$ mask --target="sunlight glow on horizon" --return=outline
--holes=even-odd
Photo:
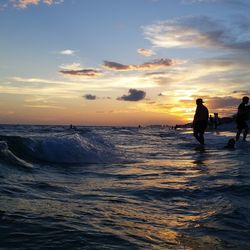
[[[0,123],[68,124],[75,123],[85,125],[110,125],[167,124],[186,123],[192,120],[196,108],[195,99],[199,97],[203,98],[211,113],[218,112],[220,116],[233,116],[243,95],[249,95],[250,79],[249,59],[250,43],[250,24],[248,16],[250,6],[246,0],[239,0],[238,5],[231,5],[218,0],[196,1],[151,1],[147,0],[135,1],[105,1],[91,0],[70,2],[61,0],[17,1],[3,0],[0,6],[0,26],[2,33],[0,67],[0,110]],[[111,7],[115,15],[108,15]],[[235,19],[230,18],[234,14]],[[244,3],[245,8],[240,4]]]

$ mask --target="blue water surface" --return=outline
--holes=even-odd
[[[234,150],[224,149],[225,143],[235,134],[230,132],[207,132],[205,148],[199,147],[189,130],[172,130],[168,128],[139,128],[103,127],[79,127],[71,129],[63,126],[22,126],[0,125],[0,249],[169,249],[250,249],[250,142],[239,142]]]

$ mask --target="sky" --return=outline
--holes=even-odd
[[[0,0],[0,123],[21,124],[64,124],[87,125],[134,125],[165,124],[172,125],[190,122],[194,116],[196,98],[203,98],[211,114],[218,112],[220,117],[231,116],[235,114],[242,97],[250,94],[250,1],[246,0]]]

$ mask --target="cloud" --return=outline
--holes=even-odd
[[[241,101],[241,98],[236,97],[232,96],[220,96],[218,97],[206,95],[200,96],[194,95],[196,96],[192,96],[192,99],[188,100],[181,99],[179,102],[187,107],[191,107],[195,105],[195,101],[194,100],[198,98],[202,98],[205,102],[205,106],[206,104],[208,106],[210,111],[214,112],[222,110],[230,110],[231,112],[237,110],[237,108]]]
[[[97,97],[95,95],[87,94],[83,96],[86,100],[96,100]]]
[[[74,55],[75,53],[75,51],[70,49],[65,49],[67,50],[63,50],[59,52],[60,54],[65,55]]]
[[[217,4],[219,3],[235,7],[240,8],[244,7],[244,8],[248,7],[249,8],[250,6],[248,2],[247,1],[249,0],[182,0],[182,3],[187,4],[205,3],[213,3]]]
[[[178,66],[169,68],[165,71],[145,72],[144,76],[150,80],[154,83],[160,86],[166,85],[174,90],[175,89],[183,88],[185,89],[192,86],[197,89],[202,88],[206,89],[209,85],[210,91],[222,92],[226,90],[231,91],[239,89],[246,89],[249,85],[250,78],[249,73],[249,67],[250,59],[244,56],[231,55],[231,56],[218,57],[203,59],[199,59],[191,61],[187,61],[182,64],[178,64]]]
[[[73,63],[71,64],[63,64],[60,66],[58,67],[64,70],[81,70],[82,68],[80,63]]]
[[[24,9],[25,7],[26,9],[28,5],[38,5],[39,3],[43,3],[49,5],[58,4],[63,2],[63,0],[11,0],[10,2],[14,7]]]
[[[208,103],[210,108],[213,109],[230,108],[234,108],[236,110],[241,101],[241,99],[230,96],[227,96],[223,97],[207,97],[207,101]]]
[[[166,67],[168,67],[176,64],[176,62],[174,60],[170,59],[158,59],[156,60],[155,60],[138,65],[126,65],[115,62],[108,61],[104,61],[103,67],[107,68],[106,69],[118,71],[123,71],[142,70],[149,70],[161,68]]]
[[[119,63],[108,61],[104,61],[104,62],[103,66],[108,69],[113,70],[121,70],[119,71],[133,70],[130,67],[130,65],[124,65]]]
[[[240,94],[242,96],[249,96],[250,95],[250,91],[248,90],[239,90],[237,91],[233,91],[232,94],[236,94],[239,95]]]
[[[136,50],[138,51],[137,52],[142,55],[148,57],[155,55],[155,52],[153,50],[149,49],[140,48]]]
[[[16,81],[16,82],[20,82],[25,83],[23,82],[30,83],[36,83],[34,84],[39,83],[44,85],[46,84],[50,85],[52,84],[67,85],[68,83],[69,82],[55,80],[51,80],[38,78],[30,78],[16,77],[12,77],[9,79]]]
[[[0,11],[2,11],[8,7],[8,3],[0,3]]]
[[[221,49],[233,51],[233,50],[237,50],[243,51],[248,54],[250,50],[250,39],[248,33],[250,30],[250,21],[246,18],[243,17],[230,24],[231,25],[224,23],[220,20],[213,19],[205,16],[192,16],[190,17],[184,17],[171,20],[163,21],[144,27],[144,33],[147,39],[150,40],[153,46],[164,48],[172,48],[176,47],[183,48],[192,48]]]
[[[128,95],[124,95],[120,97],[117,98],[117,100],[132,101],[139,101],[144,99],[146,95],[146,92],[142,91],[143,90],[129,89],[128,93],[129,91],[129,94]]]
[[[102,75],[102,72],[100,70],[94,69],[66,69],[64,70],[60,70],[59,72],[66,75],[73,76],[92,77],[97,77]]]

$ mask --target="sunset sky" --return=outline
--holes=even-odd
[[[29,124],[69,124],[92,125],[133,125],[186,123],[192,119],[195,108],[195,98],[202,97],[211,113],[218,112],[220,116],[230,116],[234,114],[243,95],[250,95],[250,1],[246,0],[0,0],[0,123]]]

